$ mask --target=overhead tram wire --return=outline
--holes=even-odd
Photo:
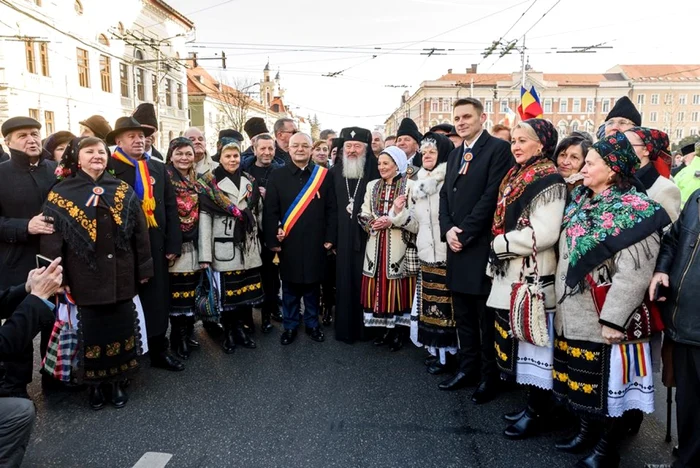
[[[538,0],[533,0],[533,1],[508,29],[505,33],[502,34],[499,39],[493,42],[486,50],[481,61],[477,67],[481,66],[484,60],[488,58],[498,46],[500,46],[503,40],[532,8],[536,4]]]

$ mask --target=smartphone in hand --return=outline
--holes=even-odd
[[[658,301],[660,299],[666,299],[670,296],[671,288],[663,285],[660,281],[656,285],[653,298],[654,301]]]
[[[36,267],[39,268],[48,268],[54,260],[39,254],[38,254],[36,256]]]

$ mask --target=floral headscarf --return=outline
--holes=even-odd
[[[672,158],[669,153],[669,139],[667,133],[660,130],[643,127],[634,127],[626,131],[634,132],[642,141],[649,153],[649,158],[653,163],[659,173],[666,178],[670,177],[672,162]]]
[[[591,148],[598,152],[605,162],[614,172],[627,177],[631,177],[639,167],[640,161],[628,139],[621,132],[616,133],[605,137],[593,144]]]
[[[524,121],[523,123],[529,124],[534,130],[543,146],[542,154],[550,160],[554,160],[554,153],[558,139],[558,133],[552,123],[544,119],[533,118]]]

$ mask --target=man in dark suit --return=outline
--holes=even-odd
[[[491,281],[486,275],[491,239],[490,231],[496,206],[499,185],[513,162],[509,144],[491,136],[482,128],[486,118],[481,101],[471,98],[456,100],[453,110],[456,131],[464,140],[464,144],[453,151],[448,158],[446,179],[440,194],[440,221],[441,235],[448,245],[447,256],[447,286],[451,290],[460,347],[459,354],[459,367],[454,376],[439,385],[441,390],[453,390],[480,382],[471,399],[478,404],[487,402],[497,394],[498,373],[495,361],[494,342],[494,312],[485,305],[491,288]]]
[[[132,117],[122,117],[117,120],[114,131],[109,134],[107,140],[117,145],[108,167],[115,176],[132,186],[141,200],[149,227],[149,235],[154,266],[154,278],[139,286],[139,297],[143,306],[148,336],[149,352],[152,366],[174,371],[184,370],[184,365],[168,352],[166,333],[168,326],[170,294],[168,279],[168,262],[181,254],[182,236],[174,191],[170,181],[165,172],[165,165],[155,161],[145,153],[145,139],[153,133],[153,129],[143,126]],[[137,170],[144,160],[145,166],[143,171]]]

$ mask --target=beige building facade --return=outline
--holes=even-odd
[[[667,132],[672,142],[700,132],[700,65],[619,65],[601,74],[553,74],[530,71],[526,72],[526,87],[534,86],[539,96],[545,118],[553,122],[562,136],[575,131],[587,131],[593,135],[619,97],[627,96],[635,103],[642,116],[642,125],[661,129]],[[471,96],[480,99],[487,115],[486,128],[508,121],[520,104],[521,73],[503,74],[477,74],[473,67],[465,73],[455,73],[451,70],[437,80],[422,82],[415,94],[404,93],[400,105],[385,122],[386,135],[394,134],[404,116],[412,118],[423,133],[438,123],[452,123],[452,105],[457,99]]]

